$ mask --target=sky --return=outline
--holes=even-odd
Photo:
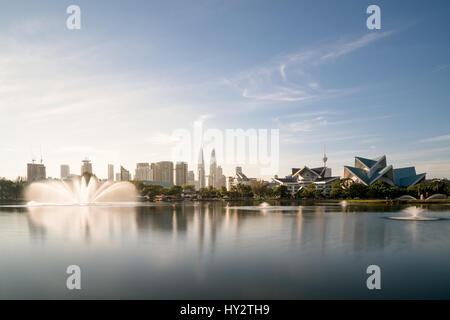
[[[160,1],[2,1],[0,16],[0,176],[12,179],[26,175],[26,164],[42,155],[49,176],[59,177],[61,164],[69,164],[73,173],[79,173],[81,160],[87,157],[92,161],[94,172],[101,178],[107,177],[107,164],[122,165],[133,172],[137,162],[152,162],[172,159],[173,132],[178,129],[193,130],[194,123],[202,123],[204,129],[279,129],[279,168],[276,173],[281,176],[289,174],[292,167],[319,167],[325,150],[334,175],[342,175],[344,165],[353,165],[355,156],[374,157],[385,155],[394,168],[415,165],[418,173],[426,172],[428,177],[450,177],[450,60],[449,21],[450,2],[446,1],[300,1],[236,0]],[[74,3],[81,8],[81,30],[68,30],[66,8]],[[381,8],[381,30],[368,30],[366,9],[373,3]],[[242,164],[248,176],[262,176],[257,166]],[[226,175],[231,175],[238,163],[222,163]],[[209,162],[209,151],[206,147],[205,161]],[[194,160],[189,162],[190,170],[196,164]]]

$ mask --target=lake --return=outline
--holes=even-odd
[[[87,206],[0,206],[0,299],[11,299],[220,299],[450,299],[450,206],[446,204],[421,205],[423,216],[442,218],[438,221],[395,221],[387,218],[407,215],[406,206],[396,206],[356,204],[284,202],[261,206],[259,202],[217,202],[152,203]],[[68,265],[78,265],[81,270],[81,290],[66,289],[67,269]],[[367,290],[368,265],[378,265],[381,270],[381,290]]]

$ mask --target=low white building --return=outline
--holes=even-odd
[[[305,166],[302,168],[292,168],[291,175],[287,176],[284,178],[280,178],[276,175],[272,180],[278,185],[282,185],[286,186],[291,195],[294,195],[302,190],[312,184],[315,186],[316,190],[320,190],[323,195],[328,195],[331,189],[332,183],[340,178],[339,176],[332,177],[332,170],[326,166],[327,157],[324,154],[323,161],[324,165],[322,167],[312,168]]]
[[[232,186],[236,186],[240,184],[247,185],[251,185],[254,180],[255,182],[256,178],[248,178],[242,171],[242,167],[236,167],[235,175],[231,177],[228,177],[227,184],[227,190],[230,191]]]

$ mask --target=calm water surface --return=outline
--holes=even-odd
[[[397,221],[386,219],[390,216],[406,216],[403,210],[407,207],[352,205],[283,203],[260,209],[257,203],[185,202],[174,204],[153,204],[142,206],[67,207],[55,206],[34,207],[0,206],[0,299],[20,298],[61,299],[86,298],[166,299],[298,299],[400,298],[405,299],[450,298],[450,205],[425,205],[423,215],[444,218],[439,221]],[[369,291],[366,286],[366,267],[372,264],[380,265],[382,290]],[[73,264],[81,266],[81,290],[66,290],[66,267]]]

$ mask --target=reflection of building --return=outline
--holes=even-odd
[[[205,174],[204,160],[203,153],[203,148],[201,148],[200,151],[198,163],[198,189],[206,187]]]
[[[69,165],[64,164],[60,166],[60,177],[61,179],[65,179],[69,178],[70,174],[70,169]]]
[[[152,163],[151,165],[151,169],[153,173],[153,177],[152,181],[157,182],[163,182],[173,184],[174,181],[173,176],[173,163],[169,161],[160,161],[162,162]]]
[[[81,171],[81,175],[85,174],[86,173],[92,174],[92,165],[90,161],[91,160],[86,159],[84,160],[82,160]]]
[[[120,168],[120,181],[130,181],[131,179],[131,177],[129,171],[122,166]]]
[[[410,167],[395,169],[394,170],[392,165],[387,165],[386,156],[384,155],[374,159],[370,159],[359,157],[355,157],[355,163],[354,167],[348,166],[344,166],[344,178],[349,178],[355,182],[369,186],[377,181],[381,181],[393,186],[394,185],[402,187],[407,187],[412,186],[424,180],[425,180],[426,173],[416,174],[415,167]]]
[[[235,170],[235,174],[233,177],[229,177],[227,183],[227,188],[228,192],[231,188],[231,187],[236,186],[240,184],[247,185],[251,185],[253,181],[256,181],[256,178],[248,178],[242,171],[242,167],[237,166]]]
[[[33,162],[27,164],[27,181],[30,182],[42,180],[46,180],[46,170],[45,166],[42,162],[41,160],[41,163],[35,163],[33,159]]]
[[[180,186],[187,184],[188,166],[189,165],[185,162],[177,162],[175,168],[175,185]]]
[[[324,154],[322,167],[312,168],[305,166],[302,168],[292,168],[292,172],[290,176],[286,176],[285,178],[280,178],[276,176],[272,180],[279,185],[283,185],[287,187],[290,193],[293,194],[307,187],[312,184],[314,185],[316,190],[320,190],[324,195],[327,195],[331,189],[331,186],[334,181],[341,177],[336,176],[332,177],[332,170],[326,166],[327,158],[325,154]]]
[[[138,163],[136,164],[135,175],[135,180],[138,181],[152,180],[151,173],[151,169],[149,163]]]
[[[108,181],[114,181],[114,165],[112,164],[108,164]]]

